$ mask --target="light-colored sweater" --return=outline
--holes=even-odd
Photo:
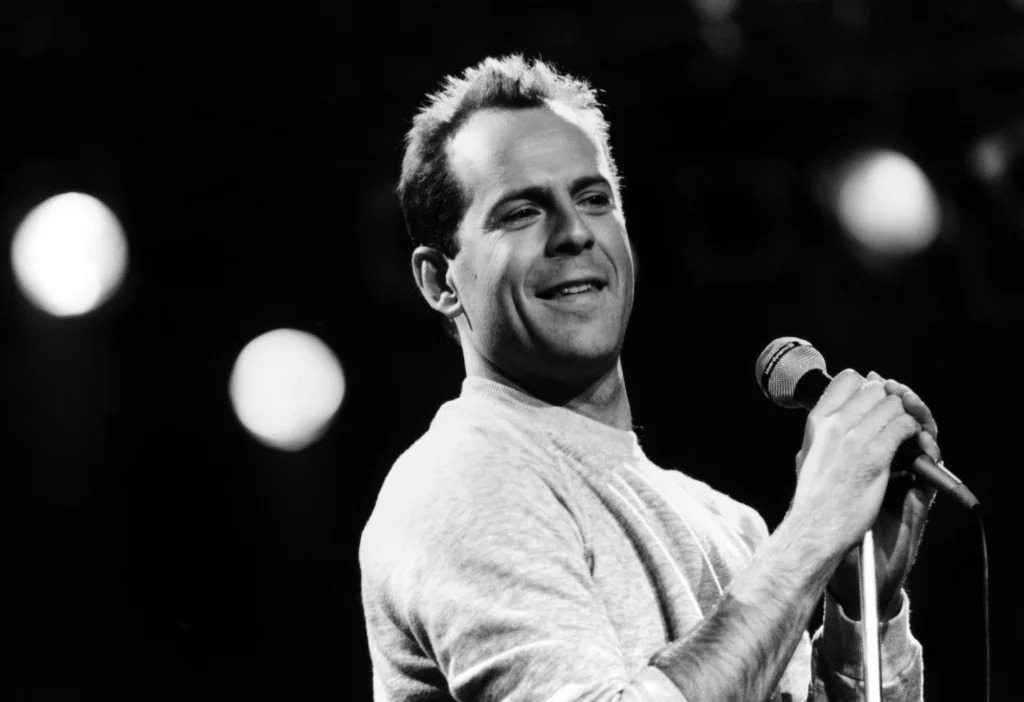
[[[360,543],[361,586],[376,702],[452,700],[684,702],[680,689],[648,661],[661,649],[692,631],[711,611],[769,533],[758,512],[677,471],[661,469],[645,457],[634,432],[617,430],[568,409],[550,405],[498,383],[473,377],[465,379],[460,397],[441,406],[427,432],[397,460],[384,482]],[[813,640],[805,633],[772,700],[857,700],[860,674],[860,629],[826,596],[824,624]],[[922,649],[909,630],[909,602],[904,594],[900,615],[881,625],[883,696],[886,701],[922,700]]]

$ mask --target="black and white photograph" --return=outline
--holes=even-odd
[[[1024,528],[1015,522],[1022,464],[1024,267],[1024,3],[1020,0],[686,0],[667,2],[132,3],[11,0],[0,5],[0,219],[6,260],[0,270],[0,386],[4,411],[2,464],[9,486],[5,698],[17,702],[210,702],[251,700],[409,702],[1012,702],[1024,615],[1017,574]]]

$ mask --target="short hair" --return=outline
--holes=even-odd
[[[471,115],[483,109],[525,109],[545,106],[549,101],[563,104],[577,113],[583,126],[596,136],[607,158],[615,189],[619,188],[618,170],[612,157],[608,136],[608,125],[597,99],[597,91],[586,81],[561,72],[541,59],[526,60],[519,54],[498,58],[489,57],[464,71],[461,77],[447,76],[440,91],[431,95],[414,118],[412,127],[407,134],[400,181],[396,189],[408,233],[414,246],[426,245],[436,249],[451,260],[459,251],[457,231],[470,202],[449,166],[446,150],[447,144]],[[458,332],[453,322],[446,320],[446,330],[458,342]]]

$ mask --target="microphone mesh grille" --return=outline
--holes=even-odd
[[[783,337],[773,341],[762,351],[755,364],[755,377],[762,392],[771,400],[783,407],[794,408],[799,406],[794,397],[796,385],[806,372],[815,368],[826,373],[826,363],[821,353],[806,341],[795,337]]]

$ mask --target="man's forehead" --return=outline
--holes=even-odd
[[[482,180],[495,184],[528,175],[524,170],[578,169],[605,170],[604,158],[592,135],[586,131],[570,107],[557,111],[544,107],[520,109],[486,109],[474,113],[452,139],[448,147],[449,160],[458,178],[478,183]]]

